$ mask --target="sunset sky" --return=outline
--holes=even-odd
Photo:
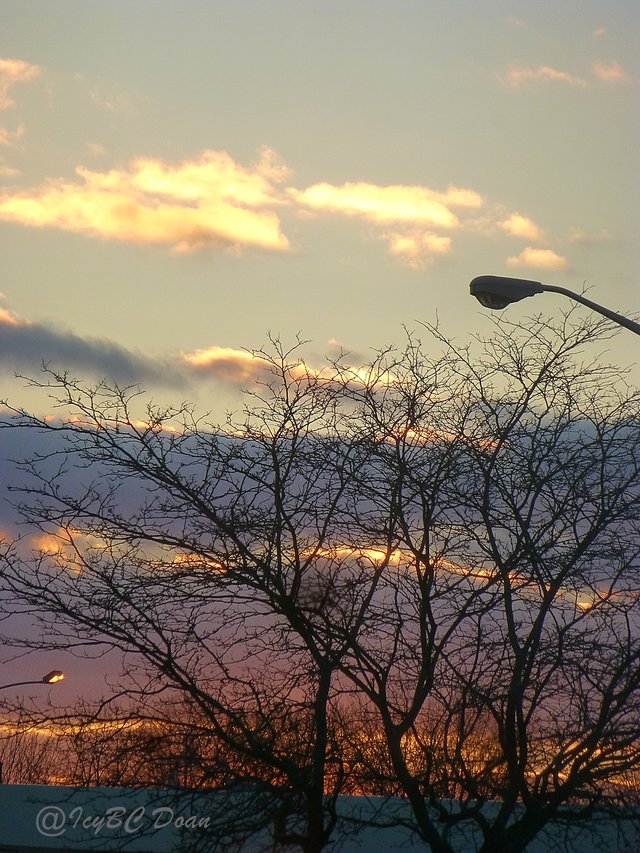
[[[343,348],[364,362],[373,349],[404,340],[403,328],[438,319],[444,332],[461,342],[490,330],[487,313],[468,295],[468,281],[478,274],[516,275],[583,290],[594,300],[633,316],[640,312],[637,229],[640,211],[637,161],[640,10],[637,0],[526,2],[490,0],[137,0],[124,3],[77,0],[3,0],[0,33],[0,354],[2,397],[45,413],[48,403],[12,378],[14,371],[34,375],[43,359],[91,381],[107,376],[121,383],[139,383],[160,400],[192,399],[223,418],[225,406],[238,404],[236,390],[251,383],[256,366],[243,348],[260,348],[271,331],[290,344],[300,332],[312,363]],[[563,297],[547,295],[509,308],[512,318],[569,307]],[[639,362],[638,337],[624,330],[611,346],[612,357],[623,366]]]
[[[12,372],[33,373],[44,358],[83,377],[135,382],[166,399],[190,397],[210,409],[252,378],[252,364],[242,349],[262,346],[269,330],[291,343],[300,331],[312,361],[342,346],[364,360],[372,348],[403,340],[402,326],[438,319],[446,333],[461,341],[489,329],[486,313],[468,294],[468,281],[477,274],[516,275],[571,287],[622,313],[640,312],[637,229],[640,208],[637,164],[640,12],[636,0],[531,3],[421,0],[267,0],[104,3],[81,0],[3,0],[0,39],[0,209],[1,257],[0,350],[5,396],[40,407],[10,379]],[[568,301],[547,295],[510,308],[511,316],[560,311]],[[638,339],[623,331],[611,349],[622,365],[637,361]]]

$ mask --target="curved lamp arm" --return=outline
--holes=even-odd
[[[46,674],[45,676],[38,680],[28,680],[1,685],[0,686],[0,690],[21,686],[46,683],[44,684],[55,684],[64,679],[64,673],[58,670],[54,670]]]
[[[470,284],[470,292],[480,301],[483,306],[496,310],[504,308],[511,303],[544,292],[553,292],[562,294],[588,307],[620,325],[640,335],[640,324],[630,319],[592,301],[577,293],[565,288],[530,280],[489,275],[475,277]]]

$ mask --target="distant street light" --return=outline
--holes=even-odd
[[[566,288],[544,284],[540,282],[523,279],[489,275],[475,277],[470,284],[470,291],[484,307],[497,310],[503,309],[509,304],[542,292],[552,292],[562,294],[588,307],[620,325],[640,335],[640,324],[630,319],[608,309]]]
[[[48,673],[38,680],[28,680],[0,685],[0,690],[27,685],[48,684],[55,684],[64,679],[64,672],[57,670],[53,670]],[[0,761],[0,784],[3,784],[3,774],[4,770],[2,761]]]
[[[21,686],[46,683],[44,684],[54,684],[64,679],[64,672],[57,670],[53,670],[38,680],[29,680],[0,685],[0,690]]]

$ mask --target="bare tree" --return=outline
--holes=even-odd
[[[471,349],[456,347],[433,328],[427,331],[441,352],[432,356],[413,338],[402,352],[382,351],[365,368],[349,366],[345,357],[317,372],[280,346],[260,354],[265,369],[241,416],[222,427],[199,422],[189,408],[138,411],[138,392],[105,385],[87,389],[65,374],[50,371],[44,386],[73,417],[55,422],[16,412],[8,427],[32,431],[47,447],[22,465],[21,508],[26,522],[53,538],[32,558],[24,542],[9,543],[4,554],[4,596],[41,624],[41,645],[116,648],[126,656],[126,694],[138,713],[157,720],[179,720],[186,703],[192,716],[182,730],[186,768],[197,785],[218,786],[249,780],[262,797],[249,827],[238,814],[238,838],[271,825],[275,842],[321,851],[337,828],[339,793],[400,794],[410,802],[414,830],[435,851],[455,850],[456,833],[467,833],[480,850],[520,851],[551,821],[588,819],[598,807],[626,802],[628,781],[639,765],[640,642],[637,616],[640,498],[640,399],[612,369],[587,359],[589,345],[609,335],[604,324],[553,327],[540,319],[524,327],[497,322],[495,336]]]
[[[442,828],[475,824],[477,844],[481,850],[521,851],[550,820],[583,821],[592,818],[595,807],[623,802],[624,781],[640,760],[640,639],[638,607],[640,555],[640,400],[611,368],[579,360],[594,329],[552,328],[542,320],[525,329],[501,323],[502,334],[484,342],[480,359],[442,340],[450,356],[438,362],[439,380],[423,385],[436,366],[414,348],[402,364],[393,364],[394,378],[382,398],[369,394],[361,413],[364,430],[376,424],[375,464],[364,522],[371,532],[391,530],[396,569],[387,568],[342,668],[378,710],[394,772],[411,804],[422,835],[434,851],[452,849]]]
[[[2,719],[0,723],[0,781],[5,784],[54,784],[60,780],[60,755],[59,751],[60,739],[55,729],[41,727],[31,714],[22,709],[3,709]]]
[[[339,763],[339,745],[331,731],[332,678],[344,644],[319,643],[308,615],[321,608],[324,581],[316,584],[314,560],[336,529],[344,495],[358,471],[358,445],[346,446],[337,429],[344,417],[336,408],[336,384],[315,375],[276,345],[276,355],[264,358],[267,375],[244,419],[220,431],[203,428],[186,408],[161,412],[149,408],[143,425],[133,410],[137,394],[103,385],[87,390],[63,374],[50,374],[50,389],[56,388],[76,418],[55,423],[39,422],[22,412],[11,425],[44,432],[65,443],[30,460],[22,469],[31,479],[23,487],[25,519],[52,538],[30,565],[29,580],[17,567],[26,557],[18,542],[8,546],[4,560],[8,594],[21,596],[22,610],[40,621],[45,645],[83,648],[96,644],[121,650],[131,671],[127,694],[150,716],[163,718],[173,704],[179,712],[185,700],[227,751],[237,776],[268,792],[262,824],[275,821],[278,841],[312,851],[324,847],[335,823],[335,798],[343,781],[341,771],[329,775],[335,788],[327,797],[327,762]],[[70,470],[84,481],[79,491],[68,476]]]

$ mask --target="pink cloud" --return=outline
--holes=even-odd
[[[534,82],[561,83],[576,87],[586,87],[587,83],[584,79],[553,68],[549,66],[540,66],[536,68],[521,66],[511,66],[504,74],[498,75],[498,79],[505,85],[511,88],[518,88],[525,84]]]
[[[27,82],[34,79],[40,75],[41,71],[40,67],[21,60],[4,58],[0,58],[0,109],[6,109],[14,106],[14,101],[8,92],[17,84]]]
[[[609,63],[595,62],[592,67],[595,76],[601,81],[614,84],[631,82],[631,77],[616,60]]]

